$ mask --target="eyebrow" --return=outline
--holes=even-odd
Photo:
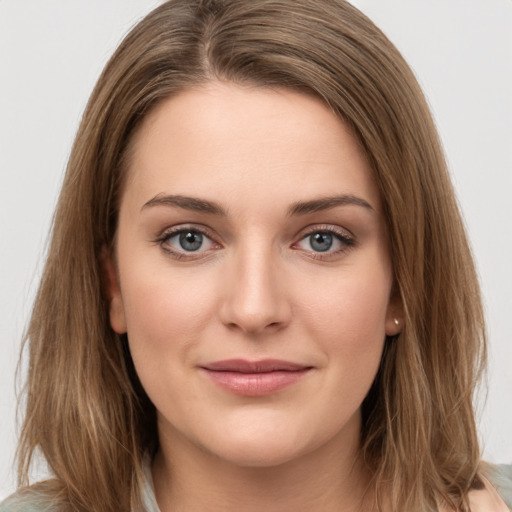
[[[340,206],[349,206],[347,205],[359,206],[369,210],[374,211],[374,208],[365,200],[359,197],[352,195],[339,195],[302,202],[295,202],[290,208],[288,212],[289,216],[299,216],[326,210]]]
[[[147,208],[158,206],[170,206],[177,207],[188,210],[222,216],[226,216],[226,211],[221,206],[214,202],[208,200],[179,195],[168,195],[158,194],[143,205],[141,211]]]
[[[171,195],[157,194],[142,206],[141,211],[147,208],[158,206],[166,206],[177,207],[188,210],[220,216],[226,216],[227,214],[225,209],[215,202],[203,199],[180,195]],[[326,210],[341,206],[359,206],[374,212],[374,208],[365,200],[359,197],[352,195],[340,195],[306,201],[300,201],[292,204],[288,211],[288,216],[299,216]]]

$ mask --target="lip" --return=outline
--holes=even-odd
[[[262,396],[274,393],[292,385],[302,379],[313,367],[287,361],[274,359],[268,359],[256,361],[249,361],[241,359],[232,359],[209,363],[201,366],[201,370],[216,384],[222,388],[234,394],[242,396]]]

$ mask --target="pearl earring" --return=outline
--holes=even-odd
[[[395,325],[398,326],[399,326],[400,322],[396,317],[394,320]]]

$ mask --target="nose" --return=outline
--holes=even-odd
[[[235,255],[229,263],[229,267],[223,276],[223,299],[220,308],[221,321],[231,329],[237,329],[247,334],[253,335],[278,331],[289,324],[291,317],[291,306],[287,296],[284,276],[280,272],[276,260],[278,256],[272,254],[272,250],[262,251],[251,250]]]

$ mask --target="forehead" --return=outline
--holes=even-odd
[[[213,82],[194,89],[189,89],[163,101],[147,116],[134,138],[128,172],[127,188],[150,197],[160,193],[178,193],[188,195],[235,197],[245,192],[267,198],[271,196],[288,201],[299,200],[317,195],[356,193],[362,195],[377,208],[379,203],[379,196],[369,164],[359,144],[346,125],[317,98],[290,90],[255,87],[242,87],[234,84]]]

